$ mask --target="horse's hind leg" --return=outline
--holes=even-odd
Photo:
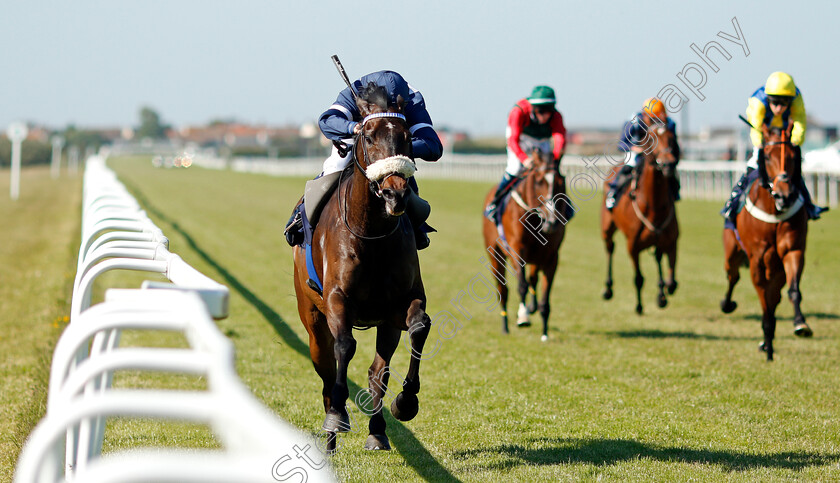
[[[654,253],[657,265],[658,277],[658,286],[657,303],[658,307],[663,308],[667,306],[667,299],[664,291],[665,287],[665,283],[663,279],[661,261],[662,263],[663,251],[657,247]]]
[[[724,229],[723,240],[725,255],[725,270],[727,274],[728,286],[725,297],[720,303],[721,310],[725,313],[732,313],[737,307],[737,303],[732,300],[733,291],[740,278],[740,266],[745,256],[744,252],[740,248],[737,240],[733,231]]]
[[[377,328],[376,347],[376,355],[369,369],[368,374],[369,387],[367,401],[361,401],[359,397],[364,397],[365,393],[360,392],[356,399],[356,405],[371,416],[369,424],[369,434],[364,447],[369,450],[387,450],[391,449],[386,433],[386,423],[382,413],[382,400],[387,390],[390,375],[392,371],[389,365],[392,356],[399,343],[401,331],[393,326],[386,324],[382,324]]]
[[[408,328],[411,350],[411,358],[407,375],[403,385],[403,390],[394,400],[391,405],[391,411],[395,418],[401,421],[409,421],[415,417],[419,409],[419,405],[417,396],[420,388],[419,373],[420,361],[423,356],[423,348],[431,326],[431,320],[425,311],[425,300],[415,299],[411,304],[409,308],[406,321]]]
[[[674,295],[678,285],[675,279],[675,275],[677,259],[677,243],[675,239],[672,245],[664,251],[668,258],[668,278],[666,284],[667,291],[669,295]]]
[[[794,250],[785,254],[783,261],[789,289],[788,296],[794,308],[794,334],[801,337],[811,337],[813,332],[806,322],[801,310],[801,303],[802,297],[800,289],[800,282],[804,266],[804,251],[800,250]]]

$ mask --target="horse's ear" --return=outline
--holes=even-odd
[[[766,156],[763,148],[758,151],[757,162],[758,168],[760,181],[762,186],[766,188],[769,187],[769,178],[768,174],[766,170]]]
[[[359,97],[356,100],[356,104],[362,117],[366,117],[371,111],[373,104]]]
[[[790,140],[793,128],[794,128],[794,122],[789,122],[786,131],[786,139]]]
[[[403,112],[404,108],[405,102],[404,98],[400,95],[397,95],[396,101],[398,110],[399,112]]]
[[[770,128],[766,124],[762,124],[761,126],[761,130],[763,137],[766,143],[767,138],[769,138],[770,134]]]

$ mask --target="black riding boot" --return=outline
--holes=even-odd
[[[302,204],[299,202],[294,208],[290,218],[285,227],[284,233],[287,243],[292,247],[300,245],[304,242],[303,223],[302,216],[300,212]]]
[[[805,206],[808,216],[810,220],[818,220],[823,212],[830,210],[828,207],[821,207],[814,204],[810,194],[806,185],[803,178],[800,177],[799,188],[803,196]]]
[[[630,178],[634,167],[625,164],[614,178],[609,185],[610,187],[607,193],[605,202],[606,208],[611,212],[616,203],[616,195],[624,186]]]
[[[744,191],[747,180],[750,174],[755,169],[748,167],[745,173],[740,178],[733,188],[729,199],[720,213],[723,217],[728,219],[734,223],[739,211],[740,204],[739,200]]]
[[[484,215],[486,218],[495,223],[495,218],[497,206],[498,204],[509,190],[515,178],[507,172],[505,172],[502,179],[497,188],[492,200],[485,210]]]

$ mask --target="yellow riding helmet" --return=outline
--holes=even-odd
[[[779,71],[771,74],[768,78],[765,85],[765,92],[767,95],[780,96],[787,96],[792,97],[796,95],[796,86],[793,79],[789,74]]]
[[[649,115],[657,118],[663,120],[667,118],[667,113],[664,104],[658,99],[653,97],[646,100],[643,108],[643,112]]]

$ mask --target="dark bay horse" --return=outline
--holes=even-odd
[[[657,302],[660,309],[668,305],[664,289],[673,294],[678,286],[675,277],[677,242],[679,232],[675,204],[669,185],[676,174],[676,141],[673,134],[661,124],[656,124],[646,113],[641,121],[647,126],[650,142],[648,152],[639,154],[640,165],[635,172],[627,193],[618,200],[613,210],[609,211],[603,202],[601,210],[601,230],[607,253],[607,273],[603,298],[609,300],[613,297],[612,260],[614,248],[613,237],[617,229],[623,232],[627,240],[627,247],[635,272],[634,280],[637,298],[636,313],[642,314],[641,290],[644,282],[639,263],[639,254],[645,249],[653,247],[658,270],[658,287]],[[669,270],[667,284],[663,279],[661,261],[664,253],[668,256]],[[616,167],[614,171],[614,176],[620,168]],[[606,194],[607,183],[604,188]]]
[[[402,115],[404,100],[398,96],[396,105],[389,105],[386,90],[371,83],[361,93],[356,105],[363,117],[362,128],[353,145],[354,161],[344,172],[337,188],[323,210],[312,239],[312,264],[323,286],[322,294],[310,284],[304,247],[296,247],[294,254],[294,282],[300,318],[309,334],[310,353],[316,371],[323,381],[323,401],[326,414],[322,429],[329,434],[327,450],[335,450],[335,433],[350,431],[350,421],[346,406],[348,395],[347,370],[356,348],[352,329],[376,327],[376,354],[368,372],[372,411],[365,449],[390,449],[381,408],[390,373],[389,363],[399,343],[402,331],[408,330],[412,355],[402,391],[391,403],[391,413],[400,421],[409,421],[418,413],[419,372],[420,360],[431,323],[425,311],[426,299],[413,232],[404,214],[407,196],[413,196],[406,180],[414,173],[414,163],[411,159],[411,134]]]
[[[576,209],[565,193],[565,178],[559,173],[558,164],[553,161],[552,154],[536,149],[532,152],[533,166],[526,171],[524,180],[512,191],[512,195],[502,215],[503,239],[494,223],[483,216],[483,232],[485,247],[490,254],[490,261],[501,299],[502,330],[508,334],[507,302],[508,294],[506,275],[506,260],[509,255],[517,276],[520,299],[517,322],[520,327],[531,325],[527,316],[538,309],[543,320],[541,340],[548,341],[548,320],[550,313],[549,298],[559,259],[559,249],[565,234],[565,225],[568,221],[568,208]],[[537,305],[537,280],[541,280],[542,299]],[[485,200],[485,209],[492,199],[495,190],[491,188]],[[526,307],[526,297],[530,292],[531,299]]]
[[[723,313],[731,313],[738,306],[732,299],[732,292],[740,277],[739,272],[740,265],[748,260],[752,280],[762,307],[762,326],[764,339],[759,348],[766,352],[767,360],[773,360],[773,342],[776,324],[775,311],[781,299],[781,291],[786,282],[789,288],[788,296],[794,308],[794,333],[798,336],[809,337],[814,334],[807,324],[801,310],[800,282],[804,267],[808,220],[802,197],[797,188],[801,174],[801,153],[789,143],[791,126],[786,130],[764,128],[764,144],[759,152],[759,178],[751,187],[746,196],[745,208],[737,215],[736,230],[724,228],[723,239],[728,286],[725,298],[720,302]]]

